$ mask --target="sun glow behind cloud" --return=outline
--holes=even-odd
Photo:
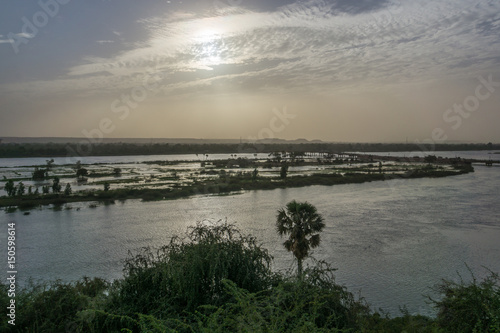
[[[224,46],[223,35],[219,31],[209,28],[203,28],[196,32],[193,39],[194,43],[195,53],[198,54],[197,60],[198,60],[200,68],[205,68],[211,70],[211,66],[217,65],[221,64],[223,60],[221,55],[224,50]]]

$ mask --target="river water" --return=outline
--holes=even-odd
[[[29,277],[42,280],[60,279],[70,281],[86,276],[99,276],[110,280],[122,277],[123,260],[128,252],[147,246],[157,247],[167,243],[172,236],[183,233],[187,227],[204,220],[226,220],[237,225],[243,232],[253,234],[274,257],[274,269],[284,270],[294,267],[292,255],[284,250],[282,242],[273,229],[277,210],[291,200],[308,201],[316,206],[325,219],[326,227],[321,235],[321,245],[313,253],[313,258],[325,260],[336,268],[336,282],[346,285],[351,292],[359,293],[376,309],[380,308],[398,316],[400,306],[406,306],[411,313],[433,315],[433,309],[426,301],[426,295],[435,295],[430,288],[444,279],[459,280],[459,274],[466,280],[470,279],[467,265],[479,279],[489,273],[484,267],[500,273],[500,168],[477,165],[474,173],[437,179],[402,179],[371,183],[255,191],[227,196],[199,196],[171,201],[149,202],[130,200],[112,205],[90,208],[88,203],[71,204],[72,208],[58,211],[46,208],[31,211],[29,216],[19,211],[11,213],[0,212],[0,220],[4,226],[0,233],[2,263],[5,268],[6,257],[7,222],[16,222],[18,277],[23,284]]]

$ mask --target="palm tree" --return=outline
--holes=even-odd
[[[307,202],[299,203],[294,200],[288,203],[285,208],[281,208],[278,212],[276,224],[277,231],[280,236],[289,235],[288,239],[283,243],[284,247],[294,255],[298,262],[298,276],[302,277],[302,262],[309,254],[309,249],[317,247],[320,243],[320,236],[319,234],[324,227],[323,218],[317,211],[316,207]]]

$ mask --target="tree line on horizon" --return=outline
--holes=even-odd
[[[482,150],[500,150],[500,144],[494,144],[490,143],[484,144],[426,144],[402,143],[271,143],[213,144],[179,144],[157,143],[152,144],[122,143],[79,144],[71,143],[6,143],[0,144],[0,158],[33,157],[105,156],[138,155],[190,154],[256,153],[291,152],[323,152],[327,153],[354,152],[385,152],[408,151],[430,153],[434,151],[459,151]]]

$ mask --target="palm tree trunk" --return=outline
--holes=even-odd
[[[299,279],[302,279],[302,273],[303,269],[302,264],[302,259],[298,259],[298,275]]]

